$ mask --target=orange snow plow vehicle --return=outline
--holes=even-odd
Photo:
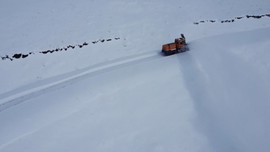
[[[181,38],[176,38],[174,43],[164,44],[162,47],[162,52],[165,56],[172,55],[178,53],[184,52],[189,50],[189,49],[186,42],[185,37],[182,33],[181,35]]]

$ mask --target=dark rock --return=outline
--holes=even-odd
[[[28,57],[28,54],[24,54],[23,53],[22,58],[24,58]]]
[[[14,54],[13,57],[14,58],[18,59],[21,58],[22,54]]]
[[[253,18],[259,19],[263,16],[253,16]]]
[[[244,17],[236,17],[236,19],[242,19]]]
[[[46,54],[50,51],[43,51],[40,53]]]

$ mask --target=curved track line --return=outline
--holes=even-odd
[[[40,95],[44,94],[44,92],[50,91],[57,90],[67,85],[68,82],[76,82],[92,76],[112,70],[116,69],[133,64],[144,61],[148,61],[151,59],[159,58],[160,57],[158,53],[149,52],[151,53],[146,53],[124,57],[103,63],[92,66],[76,71],[51,78],[46,79],[39,82],[22,87],[8,92],[1,95],[0,96],[1,101],[0,102],[0,112],[19,104],[27,100]]]

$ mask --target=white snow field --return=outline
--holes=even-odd
[[[197,1],[193,0],[115,0],[111,1],[101,0],[48,0],[44,1],[28,0],[1,0],[0,5],[0,78],[1,82],[0,93],[0,152],[86,152],[211,152],[268,152],[270,148],[270,50],[270,1],[264,0],[228,0],[224,1],[216,0]],[[183,32],[189,45],[190,51],[165,57],[160,54],[162,44],[171,42]],[[43,51],[66,47],[70,45],[77,46],[73,49],[44,54]],[[12,58],[16,54],[29,54],[26,58]],[[257,19],[245,15],[264,16]],[[234,19],[233,22],[220,23],[221,21]],[[85,43],[89,44],[81,48],[77,45]]]

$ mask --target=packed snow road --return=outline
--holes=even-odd
[[[61,75],[43,80],[32,84],[27,85],[5,93],[1,94],[0,95],[0,112],[10,107],[14,106],[34,97],[44,93],[45,92],[55,90],[60,88],[64,86],[68,83],[73,83],[79,80],[81,80],[87,77],[93,76],[106,71],[110,71],[114,69],[120,68],[135,63],[148,61],[153,59],[158,58],[162,55],[155,51],[154,52],[138,54],[139,55],[134,55],[117,59],[92,66],[72,72]]]
[[[183,86],[182,75],[179,67],[178,56],[165,57],[157,56],[152,54],[149,60],[149,56],[144,60],[137,60],[131,64],[112,69],[108,69],[94,75],[85,77],[79,77],[80,81],[69,81],[56,90],[45,90],[38,96],[31,98],[17,106],[5,110],[1,112],[0,120],[4,126],[1,126],[1,151],[14,151],[24,149],[31,145],[31,150],[38,151],[83,151],[89,149],[96,151],[146,151],[165,150],[174,151],[175,149],[180,150],[196,151],[203,148],[208,149],[206,137],[194,129],[193,121],[196,117],[192,101],[187,91]],[[20,119],[14,115],[21,115]],[[18,131],[16,126],[21,126]],[[7,133],[6,130],[14,130]],[[161,85],[165,87],[157,87]],[[8,115],[10,119],[6,119]],[[53,135],[45,137],[49,134]]]

